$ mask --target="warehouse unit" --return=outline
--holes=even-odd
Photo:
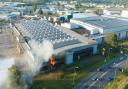
[[[74,23],[85,28],[90,31],[90,35],[88,37],[92,39],[95,39],[98,43],[102,43],[104,41],[104,37],[105,37],[107,33],[112,32],[116,33],[118,37],[119,40],[124,39],[128,39],[128,21],[116,19],[108,18],[110,17],[96,16],[92,16],[94,17],[85,18],[81,18],[73,19],[72,18],[71,23]]]
[[[33,40],[37,41],[41,43],[43,40],[47,40],[51,42],[53,45],[55,58],[57,59],[59,54],[60,55],[63,54],[63,57],[61,57],[63,61],[67,64],[71,64],[73,61],[73,59],[77,58],[79,56],[83,56],[95,54],[97,51],[97,45],[95,41],[87,39],[88,38],[85,38],[78,34],[68,29],[64,28],[60,26],[56,27],[52,25],[52,24],[45,20],[41,20],[43,19],[39,20],[21,20],[19,23],[15,24],[15,28],[25,37],[27,37],[31,39],[32,40]]]

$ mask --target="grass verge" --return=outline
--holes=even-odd
[[[91,57],[86,57],[86,58],[84,57],[79,60],[75,61],[73,64],[69,65],[64,65],[56,71],[51,73],[41,74],[40,74],[35,78],[34,85],[29,89],[69,89],[73,88],[73,86],[79,82],[79,81],[87,76],[91,73],[92,73],[93,70],[95,70],[102,65],[105,64],[104,59],[104,57],[100,55],[96,55]],[[75,84],[73,84],[74,68],[76,66],[78,66],[80,69],[76,71],[75,82]],[[112,59],[113,58],[119,54],[115,54],[111,53],[110,55],[110,59],[107,60],[107,62],[111,61]]]

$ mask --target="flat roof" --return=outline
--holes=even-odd
[[[77,32],[77,33],[82,35],[85,34],[90,34],[90,31],[85,28],[81,27],[77,28],[70,29],[73,31]]]
[[[70,30],[59,26],[57,27],[53,26],[52,24],[45,20],[21,20],[20,23],[16,24],[15,25],[19,31],[24,35],[22,36],[28,36],[32,39],[37,40],[35,41],[42,42],[43,40],[47,40],[50,41],[53,45],[54,49],[58,50],[57,52],[66,50],[71,49],[77,47],[83,46],[91,44],[96,44],[96,42],[95,41],[91,41],[88,39],[85,40],[85,38],[84,41],[80,39],[83,39],[81,36],[77,36],[78,34],[73,32],[73,31]]]
[[[59,48],[54,52],[58,53],[61,52],[65,50],[71,49],[79,47],[86,46],[94,44],[96,44],[96,41],[88,39],[87,37],[84,37],[77,33],[73,31],[63,27],[59,26],[58,27],[60,30],[61,28],[63,32],[67,32],[66,33],[71,35],[77,38],[81,41],[81,43],[72,45],[65,46],[61,48]]]
[[[95,17],[82,18],[74,19],[80,21],[91,24],[92,25],[106,29],[111,28],[119,27],[128,25],[128,21],[121,20],[117,19],[114,19],[106,17],[98,16],[93,16]]]
[[[3,58],[8,58],[16,56],[17,52],[16,54],[16,47],[17,47],[15,43],[15,41],[12,36],[12,32],[11,34],[10,29],[5,29],[4,26],[0,34],[0,39],[1,37],[0,42],[0,48],[1,50],[0,55],[0,59]]]

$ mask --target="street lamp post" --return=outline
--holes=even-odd
[[[115,61],[114,63],[115,67],[114,78],[114,80],[112,86],[112,88],[114,84],[116,79],[117,70],[118,64],[116,65]]]
[[[100,80],[98,80],[99,82],[99,89],[101,89]]]
[[[105,57],[105,63],[107,61]]]
[[[102,50],[102,54],[105,58],[104,62],[105,61],[106,62],[105,52],[106,50],[104,47]]]
[[[117,71],[117,67],[116,66],[114,76],[114,80],[112,86],[113,88],[114,83],[115,83]]]
[[[77,74],[76,71],[76,69],[79,69],[79,67],[74,67],[74,72],[73,79],[72,83],[75,84],[75,78]]]
[[[80,60],[80,55],[78,55],[78,60]]]
[[[126,69],[128,65],[128,55],[126,54],[125,53],[126,57],[125,68]]]
[[[108,56],[108,60],[110,55],[110,50],[113,48],[109,48]]]
[[[117,70],[117,68],[115,68],[114,75],[114,79],[111,86],[113,87],[113,86],[115,82]]]

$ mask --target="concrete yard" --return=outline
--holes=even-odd
[[[4,28],[0,34],[0,48],[1,52],[0,53],[0,57],[3,57],[1,58],[6,57],[12,57],[16,56],[16,45],[15,40],[14,40],[12,35],[10,31],[11,30],[4,30]]]

